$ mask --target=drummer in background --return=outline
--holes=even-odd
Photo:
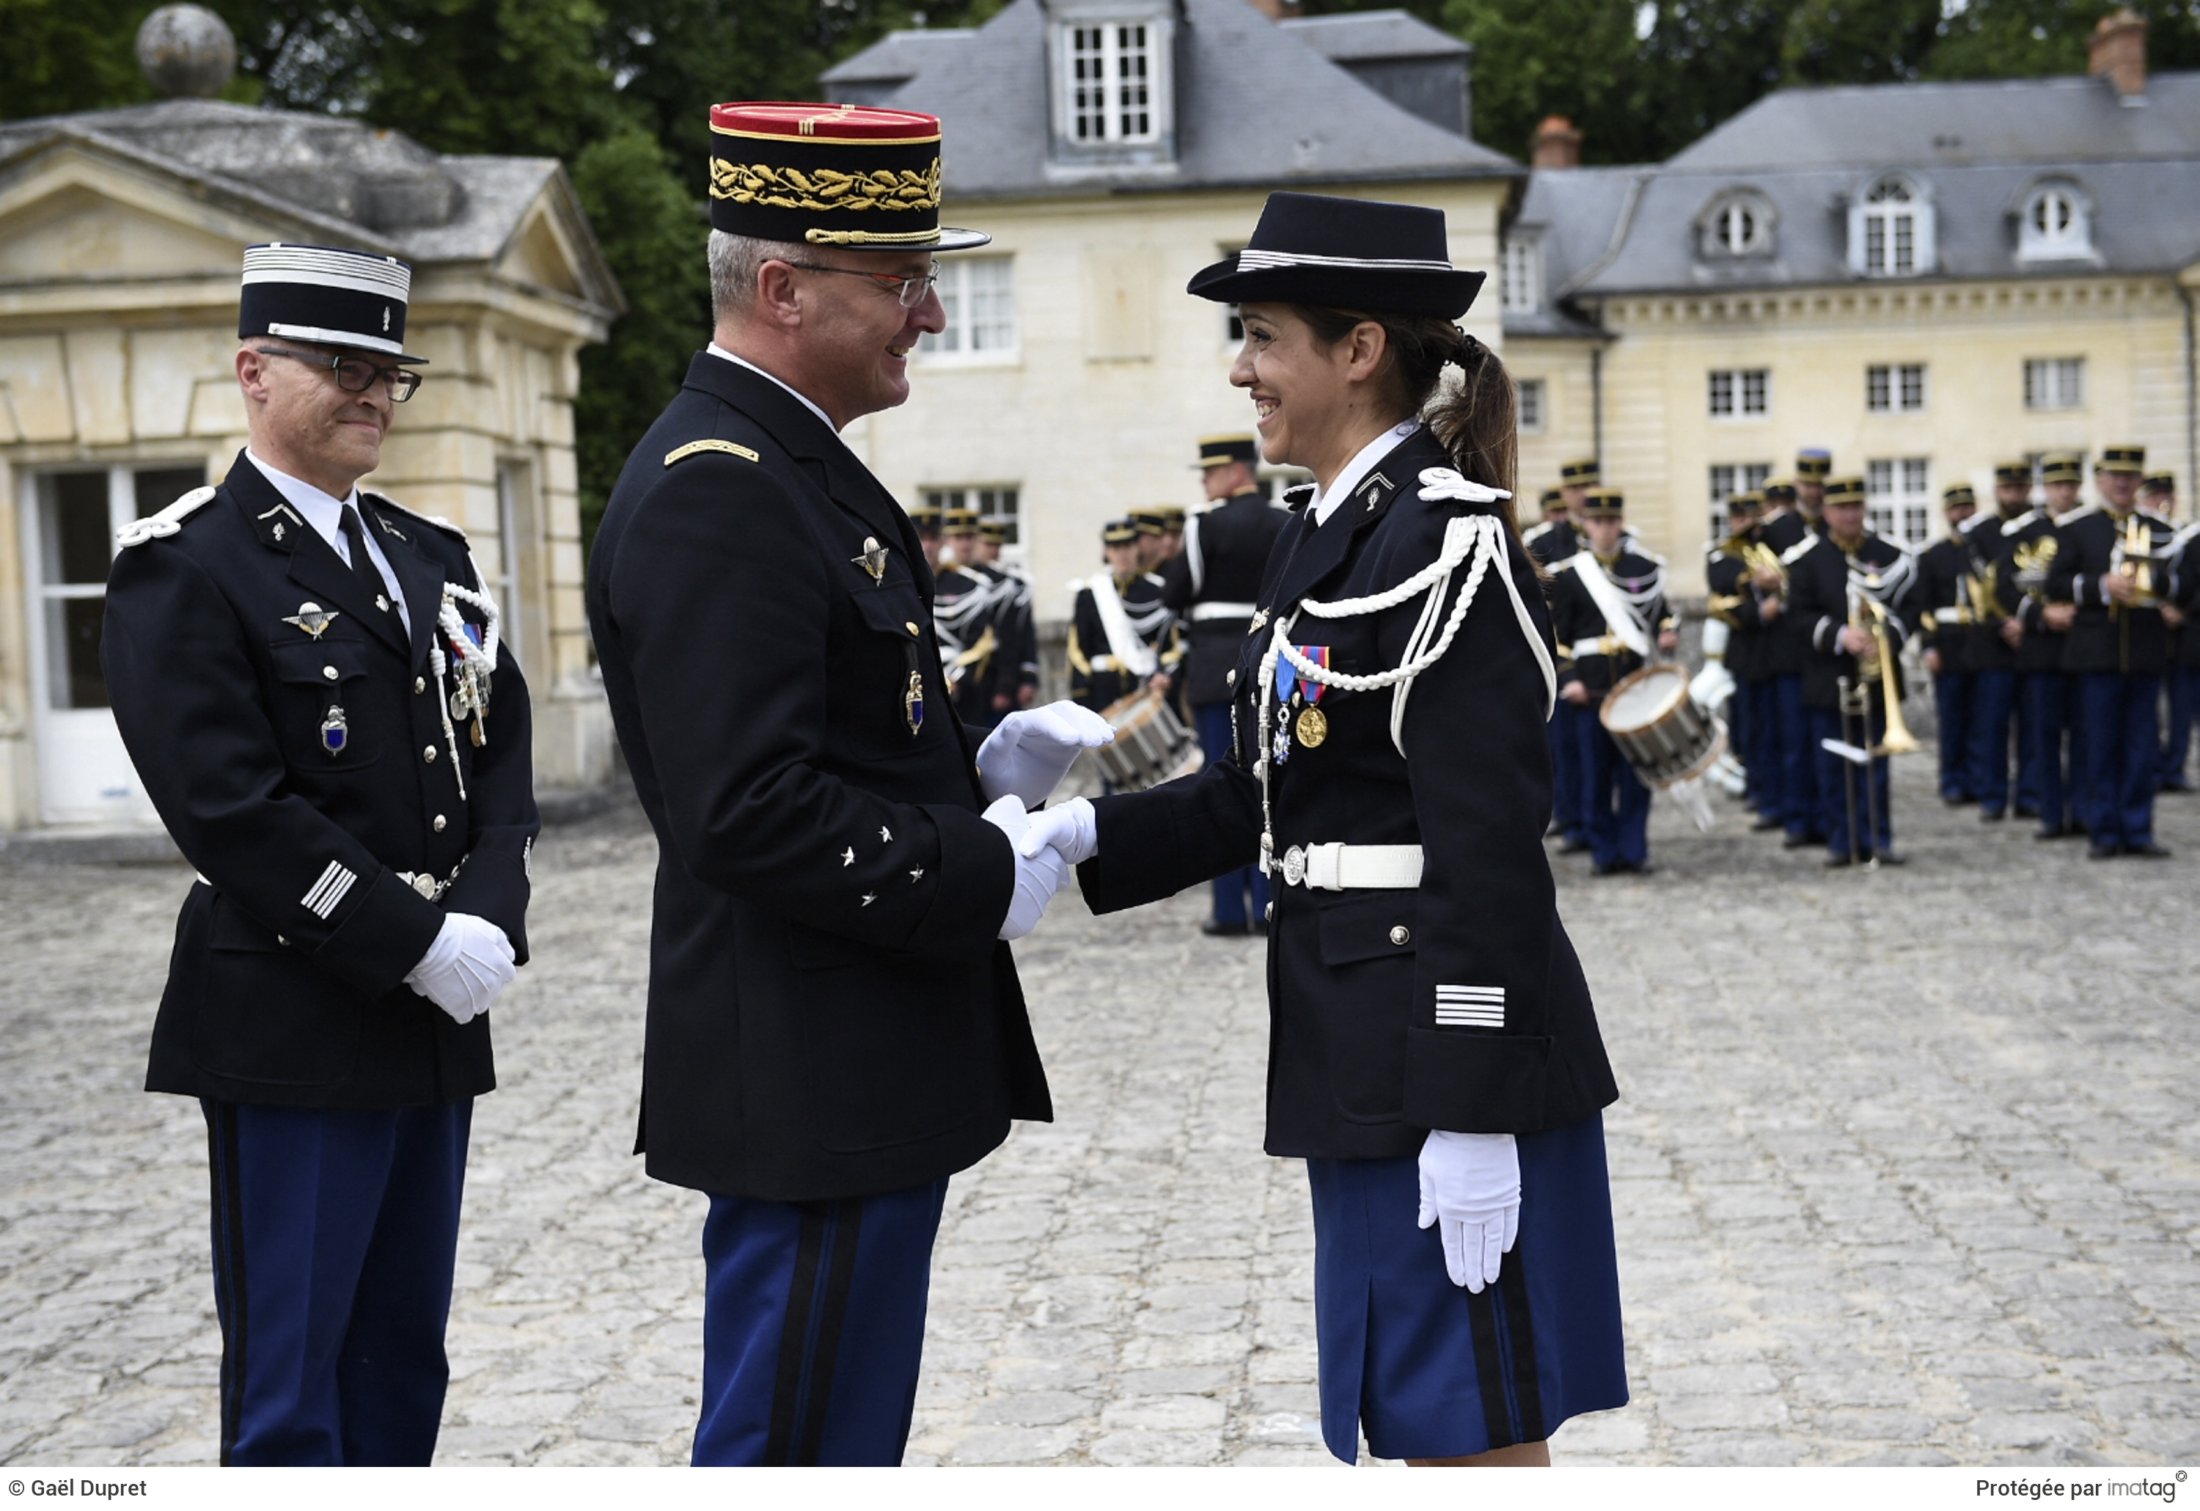
[[[1935,697],[1939,792],[1944,802],[1956,807],[1978,801],[1971,752],[1977,688],[1969,649],[1978,616],[1967,529],[1977,510],[1975,492],[1968,484],[1944,489],[1943,508],[1948,531],[1917,554],[1918,593],[1926,646],[1924,657]]]
[[[1547,730],[1553,768],[1554,812],[1551,829],[1560,839],[1559,854],[1581,853],[1589,848],[1578,758],[1580,739],[1579,710],[1564,703],[1558,704]],[[1523,533],[1523,545],[1546,572],[1579,551],[1579,536],[1571,521],[1572,495],[1586,492],[1579,485],[1546,489],[1541,496],[1541,521]],[[1596,463],[1577,460],[1562,467],[1562,476],[1585,475],[1594,478]]]
[[[1579,757],[1593,870],[1597,876],[1652,873],[1646,838],[1650,795],[1596,715],[1615,682],[1650,662],[1652,645],[1661,654],[1677,648],[1677,625],[1664,595],[1665,563],[1624,545],[1624,497],[1614,489],[1590,489],[1577,512],[1586,547],[1560,565],[1552,580],[1552,617],[1557,640],[1559,700],[1579,711]]]
[[[1825,741],[1850,739],[1857,731],[1845,730],[1838,693],[1843,677],[1868,691],[1862,745],[1875,748],[1885,740],[1887,697],[1901,698],[1900,651],[1917,626],[1914,605],[1916,562],[1901,546],[1870,532],[1865,521],[1865,486],[1860,478],[1829,479],[1824,490],[1824,537],[1815,537],[1790,561],[1791,612],[1809,639],[1805,689],[1818,765],[1817,783],[1828,847],[1827,866],[1851,864],[1848,789],[1839,765],[1844,758],[1825,747]],[[1871,758],[1866,779],[1872,784],[1876,832],[1856,834],[1857,856],[1893,866],[1903,862],[1892,850],[1887,755]],[[1858,595],[1868,595],[1885,606],[1893,686],[1887,687],[1866,669],[1881,665],[1876,615],[1858,601]],[[1860,798],[1854,819],[1863,824],[1868,807]]]
[[[1171,691],[1183,653],[1173,615],[1161,598],[1161,578],[1138,569],[1139,530],[1128,518],[1108,522],[1101,533],[1107,570],[1079,584],[1067,641],[1071,699],[1100,712],[1149,684],[1165,696]]]
[[[1258,454],[1252,433],[1209,435],[1198,442],[1198,466],[1209,507],[1187,520],[1183,551],[1161,569],[1164,601],[1188,622],[1184,684],[1196,732],[1207,762],[1223,760],[1232,749],[1231,679],[1239,648],[1246,637],[1269,554],[1289,518],[1259,490],[1255,473]],[[1265,930],[1270,878],[1250,865],[1213,879],[1213,913],[1200,927],[1207,937],[1245,936],[1254,926]]]

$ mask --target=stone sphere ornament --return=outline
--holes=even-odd
[[[156,8],[141,25],[135,38],[135,55],[145,77],[164,98],[210,98],[218,95],[234,75],[236,59],[234,38],[227,24],[215,13],[198,4],[178,3]]]

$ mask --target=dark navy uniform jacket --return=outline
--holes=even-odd
[[[1867,531],[1852,556],[1826,536],[1818,536],[1789,563],[1791,609],[1811,651],[1804,667],[1804,698],[1807,706],[1837,708],[1840,678],[1859,678],[1858,658],[1838,648],[1839,630],[1850,621],[1849,582],[1852,565],[1857,572],[1882,578],[1882,586],[1871,591],[1890,611],[1886,621],[1894,673],[1894,693],[1902,696],[1901,650],[1917,626],[1914,573],[1902,547]],[[1878,629],[1878,619],[1865,609],[1872,628]]]
[[[110,574],[102,652],[114,715],[138,772],[178,847],[204,879],[186,895],[151,1049],[146,1088],[228,1101],[322,1108],[390,1108],[466,1098],[494,1087],[488,1017],[461,1026],[401,983],[431,946],[448,911],[476,914],[503,928],[524,963],[531,841],[540,825],[533,794],[529,694],[507,650],[494,667],[483,747],[456,724],[456,774],[429,656],[445,582],[480,590],[463,536],[365,492],[361,512],[402,585],[411,634],[375,606],[345,563],[242,454],[208,502],[127,532]],[[334,615],[317,637],[291,622],[309,602]],[[321,732],[339,707],[344,735],[333,753]],[[450,882],[438,903],[418,890]]]
[[[2063,669],[2074,673],[2113,672],[2135,675],[2158,675],[2170,664],[2169,632],[2157,607],[2123,607],[2106,598],[2100,579],[2117,568],[2118,549],[2130,521],[2135,521],[2149,543],[2153,584],[2157,600],[2169,597],[2171,571],[2162,559],[2175,529],[2158,515],[2136,510],[2121,519],[2098,505],[2087,505],[2056,522],[2060,545],[2050,567],[2046,598],[2052,601],[2076,603],[2077,613],[2064,645]]]
[[[1779,622],[1776,616],[1770,625],[1764,620],[1747,557],[1742,554],[1741,543],[1747,537],[1731,537],[1708,553],[1706,571],[1708,614],[1729,626],[1730,636],[1724,659],[1727,669],[1739,682],[1763,681],[1771,675],[1768,650],[1770,630]]]
[[[1279,1156],[1394,1157],[1417,1152],[1428,1129],[1523,1133],[1573,1124],[1617,1098],[1579,961],[1559,919],[1542,836],[1552,810],[1547,728],[1550,687],[1499,572],[1508,572],[1547,656],[1551,629],[1533,564],[1514,542],[1480,584],[1454,642],[1411,686],[1401,754],[1390,733],[1394,688],[1322,693],[1328,736],[1315,748],[1293,741],[1287,761],[1271,768],[1274,855],[1315,842],[1423,846],[1419,889],[1313,890],[1277,881],[1269,941],[1270,1025],[1266,1149]],[[1259,731],[1259,676],[1275,623],[1308,597],[1331,602],[1389,590],[1431,564],[1453,517],[1496,514],[1498,506],[1421,498],[1420,473],[1452,462],[1425,429],[1400,442],[1318,529],[1306,509],[1291,517],[1258,594],[1257,628],[1240,643],[1231,687],[1237,749],[1190,779],[1096,801],[1099,852],[1079,872],[1085,900],[1099,914],[1149,902],[1257,859],[1263,802],[1254,762],[1274,755]],[[1328,646],[1333,670],[1375,675],[1400,665],[1425,601],[1424,593],[1381,612],[1343,619],[1298,618],[1293,642]],[[1438,1000],[1464,989],[1501,1006],[1502,1026],[1439,1026]],[[1461,564],[1446,590],[1446,616],[1470,574]]]
[[[1788,600],[1768,631],[1765,648],[1766,671],[1771,676],[1801,676],[1809,653],[1808,629],[1793,612],[1792,580]],[[1792,559],[1811,542],[1823,537],[1796,508],[1761,524],[1760,539],[1792,568]]]
[[[2200,615],[2200,529],[2189,525],[2180,531],[2171,551],[2171,579],[2173,600],[2186,615],[2186,622],[2173,636],[2173,661],[2177,666],[2189,668],[2200,667],[2200,627],[2193,623],[2194,616]]]
[[[1581,547],[1581,538],[1568,517],[1544,520],[1525,531],[1522,538],[1531,556],[1547,571],[1559,561],[1569,558]]]
[[[1940,537],[1917,553],[1916,604],[1925,645],[1941,654],[1944,675],[1971,671],[1970,649],[1977,617],[1967,537],[1959,531]]]
[[[1288,517],[1257,491],[1246,491],[1187,519],[1184,549],[1160,567],[1164,600],[1172,610],[1187,617],[1187,697],[1193,705],[1228,702],[1232,691],[1225,681],[1245,637],[1250,613],[1200,616],[1199,605],[1253,604],[1275,543],[1284,531]]]
[[[640,1140],[652,1176],[705,1191],[787,1201],[836,1199],[910,1187],[965,1169],[1005,1139],[1011,1118],[1048,1119],[1051,1106],[1009,949],[995,938],[1009,905],[1015,863],[1006,835],[983,819],[973,742],[949,708],[932,623],[932,576],[905,513],[824,422],[772,379],[699,353],[681,390],[636,448],[614,489],[590,563],[587,606],[619,739],[660,848],[654,902]]]
[[[1071,699],[1099,712],[1144,685],[1115,656],[1091,586],[1080,587],[1074,602],[1068,649]],[[1156,670],[1173,674],[1183,658],[1175,620],[1161,599],[1161,581],[1155,573],[1139,573],[1117,583],[1118,595],[1133,633],[1155,653]]]

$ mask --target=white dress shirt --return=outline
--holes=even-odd
[[[351,560],[349,542],[340,529],[343,508],[359,506],[356,487],[341,501],[323,491],[272,466],[248,447],[244,455],[348,566]],[[401,587],[371,523],[366,521],[362,512],[362,532],[371,561],[387,587],[393,613],[409,639],[409,617]]]
[[[1422,420],[1414,418],[1401,422],[1382,433],[1356,453],[1326,489],[1319,492],[1310,506],[1315,526],[1324,524],[1342,500],[1351,494],[1382,457],[1399,444],[1422,428]]]

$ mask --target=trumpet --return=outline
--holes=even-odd
[[[1884,714],[1884,732],[1881,741],[1868,750],[1873,757],[1915,753],[1920,747],[1903,718],[1891,638],[1886,627],[1890,612],[1874,595],[1852,588],[1851,626],[1872,636],[1876,645],[1876,656],[1859,658],[1859,675],[1866,693],[1871,682],[1880,684]]]
[[[2153,569],[2153,535],[2146,523],[2135,510],[2124,523],[2117,568],[2130,583],[2134,591],[2133,607],[2157,607],[2159,603]]]

